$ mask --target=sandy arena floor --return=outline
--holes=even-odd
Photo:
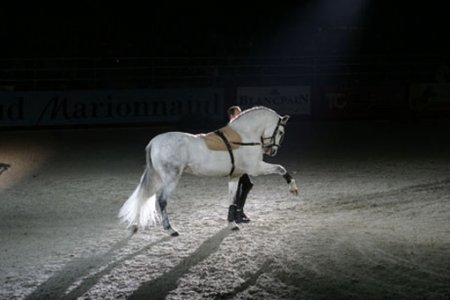
[[[284,165],[296,178],[300,191],[299,197],[291,196],[282,177],[276,176],[252,177],[255,185],[248,198],[246,212],[252,221],[236,233],[226,229],[227,201],[227,178],[203,178],[187,175],[183,177],[168,207],[173,226],[181,233],[178,238],[170,238],[159,227],[132,235],[118,222],[117,214],[120,207],[136,186],[143,170],[145,145],[157,133],[167,129],[136,128],[79,130],[0,131],[0,162],[12,165],[0,175],[0,299],[450,299],[450,132],[448,123],[426,121],[412,124],[380,122],[302,123],[288,125],[286,141],[278,155],[270,160]]]

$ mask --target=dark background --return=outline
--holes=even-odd
[[[0,31],[2,38],[1,54],[3,58],[32,57],[89,57],[172,56],[271,55],[353,54],[402,55],[446,55],[449,51],[449,20],[447,10],[440,4],[427,1],[384,1],[354,0],[328,1],[288,1],[270,2],[248,1],[235,2],[231,1],[195,3],[190,1],[176,2],[110,2],[81,0],[74,2],[16,2],[5,5],[1,10]],[[352,47],[344,47],[343,40],[352,38]],[[334,33],[334,37],[324,40],[330,32]],[[342,40],[333,46],[332,38]]]
[[[386,117],[390,118],[443,117],[450,115],[450,104],[445,87],[425,89],[413,100],[409,94],[412,85],[450,83],[450,17],[441,2],[353,0],[280,1],[276,2],[244,1],[198,2],[182,1],[152,2],[108,2],[82,0],[74,2],[32,2],[18,1],[5,4],[0,11],[0,90],[15,91],[53,90],[217,87],[225,89],[226,105],[234,104],[236,89],[241,86],[311,86],[313,118],[343,117]],[[345,93],[349,107],[346,111],[330,112],[326,97],[330,92]],[[370,104],[372,111],[365,111]]]

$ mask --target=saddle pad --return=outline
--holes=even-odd
[[[199,134],[199,135],[205,142],[207,146],[210,150],[217,151],[228,151],[228,150],[224,142],[218,135],[213,132],[208,133],[204,134]],[[231,128],[227,126],[220,129],[218,130],[222,131],[225,136],[229,142],[233,150],[238,148],[240,146],[232,142],[241,142],[241,138],[239,134]]]

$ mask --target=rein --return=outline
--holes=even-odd
[[[236,145],[245,146],[254,146],[261,145],[261,143],[253,142],[244,143],[242,142],[230,142]]]

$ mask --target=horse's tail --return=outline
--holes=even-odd
[[[157,192],[159,183],[160,181],[159,176],[155,170],[151,158],[151,142],[146,149],[146,167],[138,185],[126,202],[122,206],[118,215],[122,222],[127,223],[128,227],[137,226],[144,228],[153,225],[160,223],[160,216],[156,204],[156,197],[155,193]]]

